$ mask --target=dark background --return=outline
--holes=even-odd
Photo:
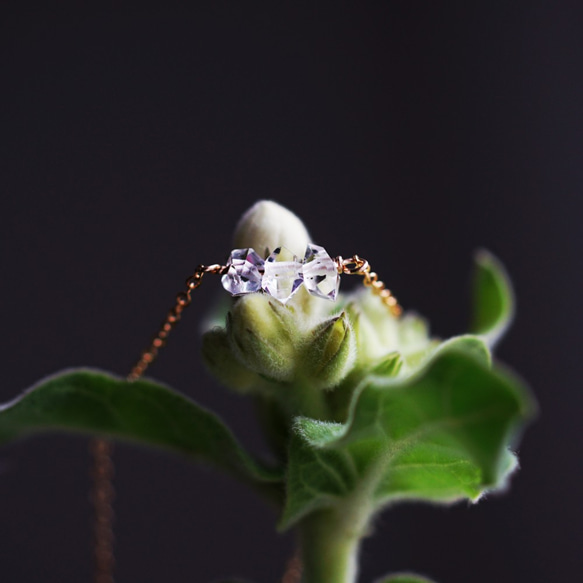
[[[430,575],[442,583],[548,582],[577,580],[581,570],[582,410],[581,195],[583,184],[583,21],[576,2],[470,3],[464,6],[381,1],[302,7],[296,4],[219,2],[205,8],[125,11],[110,4],[93,11],[85,7],[17,8],[4,2],[0,19],[0,164],[2,311],[0,402],[8,400],[42,376],[73,365],[93,365],[125,374],[196,264],[225,260],[238,216],[258,198],[273,198],[302,216],[315,239],[334,254],[360,253],[372,262],[404,304],[428,316],[434,333],[443,337],[467,330],[469,276],[473,251],[483,246],[500,256],[514,279],[518,300],[517,318],[497,355],[527,379],[539,401],[542,414],[526,433],[519,452],[522,467],[505,495],[447,508],[408,504],[383,513],[362,552],[362,583],[393,570],[410,569]],[[235,573],[258,583],[276,582],[293,547],[293,538],[274,534],[275,516],[252,494],[221,475],[162,454],[120,444],[116,454],[118,581],[123,582],[206,582]],[[90,580],[90,520],[87,439],[45,435],[0,450],[0,579],[7,582],[77,582]],[[218,282],[206,283],[151,374],[224,415],[246,445],[263,450],[249,404],[219,387],[205,374],[200,361],[199,323],[221,291]]]

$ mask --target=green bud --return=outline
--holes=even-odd
[[[252,392],[259,385],[260,381],[256,374],[241,364],[234,354],[228,340],[226,330],[222,328],[215,328],[203,334],[202,343],[202,352],[203,362],[209,372],[221,383],[227,387],[236,391],[244,393]]]
[[[322,389],[329,389],[336,386],[343,380],[353,367],[356,357],[356,351],[354,334],[346,313],[342,312],[339,316],[330,319],[316,326],[311,332],[312,340],[306,348],[305,357],[302,364],[304,373],[315,387]]]
[[[398,337],[399,325],[400,320],[391,315],[387,307],[378,296],[368,289],[364,289],[358,293],[357,300],[361,310],[367,321],[371,324],[375,337],[380,349],[385,354],[399,349],[399,341]]]
[[[371,372],[374,374],[389,377],[397,376],[403,365],[403,359],[399,352],[394,351],[382,358],[372,367]]]
[[[237,358],[249,369],[270,380],[289,382],[294,379],[297,362],[297,350],[303,340],[303,335],[299,329],[293,309],[284,305],[264,294],[252,294],[242,297],[235,302],[227,318],[227,328],[230,344]]]
[[[431,348],[434,343],[430,340],[427,322],[421,317],[413,313],[407,313],[401,320],[399,324],[399,344],[400,350],[406,360],[417,355],[424,354]]]
[[[356,343],[359,364],[367,367],[382,358],[387,354],[395,350],[397,346],[396,341],[389,343],[383,342],[377,329],[378,322],[370,318],[363,310],[360,304],[356,302],[351,302],[346,308],[353,327]]]
[[[422,358],[434,344],[430,337],[427,325],[424,319],[415,314],[409,313],[399,319],[393,317],[382,303],[378,297],[366,290],[355,294],[353,301],[348,304],[347,309],[355,332],[358,355],[358,364],[366,368],[373,367],[396,351],[401,354],[404,363],[408,369],[415,368]]]

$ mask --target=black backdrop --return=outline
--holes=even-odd
[[[273,198],[303,216],[315,239],[335,254],[361,253],[383,274],[404,304],[428,316],[434,333],[445,337],[466,330],[468,278],[473,250],[484,245],[504,261],[515,282],[518,300],[517,320],[497,354],[530,382],[541,406],[541,416],[526,434],[519,452],[522,467],[505,496],[492,496],[473,507],[402,506],[384,513],[362,552],[362,582],[404,567],[427,573],[444,583],[538,582],[573,581],[581,569],[581,422],[581,243],[583,22],[574,2],[470,3],[463,7],[381,1],[311,6],[217,2],[212,7],[153,11],[102,6],[97,10],[52,4],[50,8],[3,4],[0,37],[0,163],[2,312],[0,401],[8,400],[42,376],[76,364],[126,372],[196,263],[224,260],[237,217],[258,198]],[[292,537],[273,534],[274,516],[252,494],[222,476],[164,455],[124,445],[117,448],[117,549],[119,582],[208,581],[234,573],[259,583],[276,581],[293,546]],[[44,435],[0,450],[0,579],[9,582],[77,582],[90,580],[87,439]],[[219,292],[218,284],[205,286],[151,373],[223,415],[248,446],[263,449],[248,403],[216,386],[200,366],[199,323]]]

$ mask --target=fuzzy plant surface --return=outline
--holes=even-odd
[[[513,314],[513,291],[503,267],[491,254],[483,251],[476,254],[473,281],[473,323],[468,334],[444,340],[430,336],[425,320],[410,312],[396,318],[369,288],[339,295],[334,302],[309,294],[302,285],[285,304],[266,293],[251,293],[235,297],[226,313],[215,315],[203,338],[202,357],[209,371],[222,385],[256,401],[259,420],[274,454],[266,461],[245,450],[219,417],[164,384],[146,378],[131,383],[107,372],[80,368],[65,371],[43,380],[0,409],[0,443],[45,431],[67,431],[104,436],[164,449],[219,468],[252,488],[279,508],[279,530],[295,529],[298,535],[304,583],[356,583],[360,542],[372,532],[375,516],[386,507],[407,499],[445,505],[464,500],[475,502],[488,492],[504,488],[518,461],[513,450],[524,426],[536,411],[534,401],[521,379],[492,359],[492,350],[509,325]],[[234,247],[255,249],[263,257],[283,245],[301,259],[311,238],[300,219],[274,202],[260,201],[243,216],[235,232]],[[377,583],[431,583],[428,579],[409,573],[388,575]]]

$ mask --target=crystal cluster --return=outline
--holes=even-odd
[[[339,283],[339,275],[336,264],[324,249],[317,245],[309,244],[302,261],[285,247],[278,247],[264,261],[252,248],[236,249],[232,251],[227,264],[227,270],[222,279],[223,287],[235,297],[261,290],[285,304],[303,284],[310,294],[333,301],[337,298]]]

